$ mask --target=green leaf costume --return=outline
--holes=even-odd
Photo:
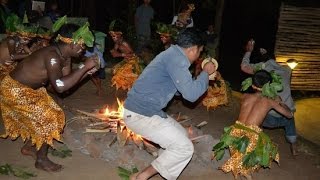
[[[213,153],[216,160],[221,160],[225,152],[225,148],[229,148],[231,156],[225,163],[221,168],[224,172],[228,172],[232,171],[236,178],[239,174],[245,176],[249,175],[253,172],[258,170],[262,167],[266,168],[270,166],[271,162],[273,161],[279,162],[279,156],[277,146],[273,144],[269,137],[257,126],[250,125],[250,126],[244,124],[238,121],[233,125],[224,129],[224,134],[220,137],[220,142],[216,144],[213,148],[214,153]]]

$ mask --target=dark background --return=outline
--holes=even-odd
[[[229,0],[224,0],[224,7],[221,27],[219,53],[218,51],[219,70],[225,79],[230,82],[234,90],[239,90],[240,83],[246,75],[240,71],[240,64],[244,51],[244,46],[250,38],[254,38],[256,42],[256,46],[265,48],[272,54],[274,51],[279,14],[281,5],[284,1],[300,6],[320,7],[320,0]],[[144,0],[57,0],[61,11],[69,16],[88,17],[92,28],[106,33],[109,23],[114,19],[121,19],[127,21],[129,25],[133,25],[133,21],[135,8],[141,4]],[[152,0],[151,4],[156,13],[154,21],[167,23],[171,23],[173,16],[188,3],[194,3],[196,8],[192,15],[194,20],[195,26],[200,29],[205,30],[209,24],[214,24],[216,11],[217,0]],[[18,8],[18,2],[23,1],[27,3],[27,9],[31,7],[30,0],[9,0],[10,5],[14,9]],[[51,0],[45,1],[50,2]]]

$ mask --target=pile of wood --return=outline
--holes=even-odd
[[[129,143],[134,144],[141,150],[146,150],[150,154],[156,157],[158,154],[159,146],[147,140],[136,134],[126,127],[122,119],[120,114],[116,114],[108,115],[101,113],[91,113],[72,108],[68,107],[64,107],[78,114],[74,120],[79,119],[88,119],[88,116],[90,120],[85,129],[85,133],[112,133],[117,135],[113,139],[107,146],[110,147],[117,142],[120,147],[122,147]],[[192,119],[185,115],[181,115],[181,113],[177,113],[170,116],[176,119],[180,124],[188,122]],[[204,121],[194,127],[199,129],[208,123]],[[192,137],[191,136],[191,140],[197,140],[203,137],[196,135]],[[67,125],[73,122],[69,120]]]
[[[135,144],[139,149],[143,149],[154,156],[157,156],[159,147],[148,141],[142,138],[141,136],[134,133],[126,127],[122,119],[120,114],[106,115],[102,113],[91,113],[68,107],[64,107],[69,110],[78,114],[80,114],[74,118],[79,119],[85,119],[89,116],[90,122],[86,127],[84,133],[114,133],[117,135],[113,139],[108,145],[110,148],[114,143],[118,142],[118,146],[122,147],[131,142]],[[69,120],[67,125],[73,122]]]

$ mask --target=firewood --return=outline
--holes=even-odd
[[[190,139],[191,141],[195,141],[205,137],[208,135],[200,135],[202,136],[198,136]]]
[[[110,129],[94,129],[86,128],[85,134],[86,133],[105,133],[110,132]]]
[[[117,136],[114,136],[114,137],[110,143],[108,145],[109,149],[117,140]]]
[[[106,121],[102,122],[98,122],[89,124],[88,126],[91,127],[99,125],[103,125],[108,124],[110,123]]]
[[[81,110],[77,109],[64,105],[64,108],[67,109],[67,110],[75,113],[84,115],[92,118],[99,121],[104,120],[106,119],[101,117],[100,117],[93,113],[86,112]]]
[[[121,131],[121,126],[119,122],[118,121],[117,128],[117,140],[119,144],[120,147],[123,147],[126,143],[129,136],[129,134],[127,129],[125,126]]]
[[[207,121],[203,121],[197,125],[196,124],[197,129],[198,127],[199,129],[209,123]]]

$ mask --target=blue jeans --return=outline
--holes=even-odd
[[[289,143],[295,143],[297,138],[296,130],[295,125],[294,118],[290,119],[288,119],[284,117],[276,117],[269,114],[268,114],[265,119],[262,125],[263,127],[270,128],[276,128],[283,127],[285,130],[285,134],[286,138]]]

